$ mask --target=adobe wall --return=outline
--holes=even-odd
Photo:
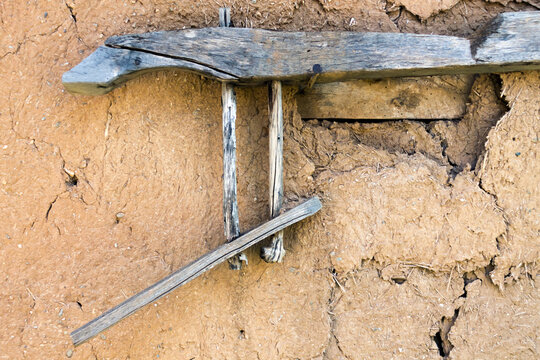
[[[140,311],[85,344],[73,349],[68,333],[224,241],[221,208],[221,125],[220,84],[179,70],[147,74],[102,97],[73,96],[62,89],[61,75],[88,55],[110,35],[217,25],[219,1],[71,1],[61,2],[3,2],[0,6],[0,269],[0,359],[413,359],[454,359],[539,358],[540,297],[537,266],[540,255],[540,166],[539,159],[540,109],[540,72],[478,76],[473,84],[465,116],[458,121],[331,122],[323,119],[303,121],[297,112],[293,87],[284,88],[285,138],[285,197],[290,202],[318,194],[324,205],[319,214],[285,231],[287,256],[282,264],[268,265],[258,258],[258,247],[248,251],[249,266],[235,273],[224,264]],[[235,25],[284,30],[339,30],[430,33],[467,36],[502,11],[539,10],[536,1],[305,0],[280,1],[228,1]],[[268,123],[267,88],[238,88],[238,188],[241,228],[246,231],[268,219]]]

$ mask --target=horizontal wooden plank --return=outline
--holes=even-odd
[[[188,59],[194,63],[203,64],[211,69],[218,69],[236,77],[242,82],[259,82],[273,79],[286,80],[306,80],[315,73],[320,74],[319,81],[338,80],[360,76],[370,72],[404,74],[413,71],[423,74],[449,67],[473,65],[468,39],[447,36],[437,36],[417,34],[340,32],[283,32],[245,28],[203,28],[118,36],[108,38],[105,45],[113,47],[153,53],[175,58]]]
[[[313,119],[367,119],[371,120],[412,119],[424,119],[428,120],[461,118],[465,112],[466,106],[474,75],[447,75],[436,77],[408,78],[391,78],[372,80],[359,80],[322,84],[318,84],[297,94],[296,98],[299,112],[302,118]]]
[[[74,344],[78,345],[93,337],[136,311],[142,307],[160,298],[180,286],[192,280],[212,268],[271,235],[316,213],[322,206],[318,198],[314,197],[243,235],[231,242],[223,244],[214,250],[173,273],[151,286],[135,295],[86,324],[72,332],[71,336]]]
[[[209,28],[115,36],[108,39],[106,45],[67,73],[62,80],[69,91],[90,94],[102,93],[110,90],[141,72],[156,69],[174,67],[195,72],[220,80],[252,85],[271,80],[279,80],[289,83],[306,82],[316,74],[318,83],[344,81],[353,79],[497,72],[540,69],[540,55],[538,49],[540,39],[539,12],[521,12],[500,15],[471,43],[468,39],[449,36],[393,33],[325,32],[281,32],[258,29],[236,28]]]

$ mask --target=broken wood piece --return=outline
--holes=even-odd
[[[222,82],[222,120],[223,142],[223,211],[225,234],[227,241],[229,242],[237,238],[240,232],[239,227],[239,220],[237,198],[236,165],[236,112],[237,108],[236,103],[236,96],[234,87],[231,83]],[[229,27],[230,23],[230,8],[219,8],[220,27]],[[229,259],[230,270],[240,270],[242,266],[242,259],[247,259],[241,254]]]
[[[306,89],[296,95],[296,99],[299,113],[303,119],[365,119],[370,120],[423,119],[427,120],[456,119],[460,118],[464,115],[474,75],[447,75],[438,77],[406,78],[396,78],[357,80],[335,83],[317,84],[311,89]]]
[[[283,119],[282,96],[282,85],[280,81],[272,81],[269,85],[269,111],[270,115],[269,132],[269,189],[270,217],[273,218],[277,216],[281,209],[283,198]],[[283,230],[273,236],[269,247],[261,247],[261,257],[267,262],[281,262],[285,254],[283,242]]]
[[[467,39],[451,36],[393,33],[327,32],[281,32],[258,29],[240,28],[216,28],[190,29],[118,36],[110,37],[105,44],[71,70],[64,74],[63,83],[68,91],[86,94],[101,94],[113,89],[141,71],[173,67],[195,72],[223,81],[232,81],[240,84],[253,85],[272,80],[280,80],[289,83],[305,83],[318,72],[317,83],[344,81],[353,79],[518,71],[540,69],[540,12],[519,12],[499,14],[484,31],[478,34],[472,42]]]
[[[72,332],[71,335],[74,345],[79,345],[120,321],[144,306],[162,297],[178,287],[187,283],[212,268],[271,235],[316,213],[322,206],[318,198],[314,197],[243,235],[231,242],[223,244],[214,250],[171,274],[158,282],[135,295],[86,324]]]

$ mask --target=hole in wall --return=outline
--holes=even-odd
[[[78,182],[78,179],[76,175],[68,175],[68,180],[65,182],[68,187],[72,187],[77,186]]]
[[[395,283],[399,285],[401,285],[406,282],[406,278],[400,277],[395,277],[390,279]]]
[[[441,331],[439,330],[435,335],[433,338],[438,348],[439,354],[441,357],[445,357],[445,353],[443,348],[443,344],[441,335]]]

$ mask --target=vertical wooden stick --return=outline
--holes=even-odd
[[[283,197],[283,120],[282,97],[282,86],[280,81],[272,81],[269,86],[269,96],[270,118],[269,131],[270,179],[270,213],[272,218],[276,217],[281,209]]]
[[[281,209],[283,198],[283,120],[282,97],[282,85],[280,81],[272,81],[269,85],[269,107],[270,113],[269,136],[269,188],[270,214],[272,218],[278,216]],[[283,245],[283,230],[273,236],[270,246],[261,248],[261,257],[268,262],[281,262],[285,253]]]
[[[232,84],[222,83],[222,104],[223,108],[222,113],[223,135],[223,186],[224,190],[223,195],[223,206],[225,230],[225,235],[229,243],[239,235],[239,222],[237,200],[236,169],[236,138],[235,133],[236,111],[236,98],[234,88]]]
[[[219,11],[219,26],[222,27],[230,27],[231,23],[230,12],[230,8],[220,8]]]
[[[223,135],[223,210],[225,234],[228,243],[239,236],[239,220],[237,198],[236,167],[236,136],[235,132],[236,114],[236,97],[233,84],[223,82],[222,85],[222,113]],[[230,8],[219,8],[219,17],[220,27],[230,27]],[[243,253],[229,259],[229,267],[234,270],[240,270],[242,265],[241,260],[247,260]]]

